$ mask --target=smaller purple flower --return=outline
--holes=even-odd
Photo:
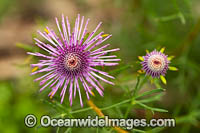
[[[144,70],[148,76],[149,75],[153,77],[153,78],[156,77],[160,77],[160,75],[166,76],[165,75],[168,69],[168,64],[171,62],[167,59],[167,55],[156,50],[152,51],[151,53],[147,53],[147,55],[145,56],[143,56],[144,61],[141,62],[142,66],[143,66],[142,70]]]
[[[146,74],[147,75],[149,75],[154,78],[160,78],[163,83],[166,84],[167,82],[165,78],[166,77],[164,77],[167,72],[168,69],[172,71],[176,71],[179,69],[175,68],[177,67],[169,66],[170,62],[174,57],[175,56],[169,56],[163,53],[165,49],[166,48],[163,48],[159,51],[155,50],[149,53],[147,50],[147,54],[144,56],[139,56],[137,57],[141,60],[142,70],[142,71],[140,70],[137,72],[142,73],[143,70]]]

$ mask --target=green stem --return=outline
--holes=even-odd
[[[96,128],[96,133],[99,133],[99,129],[98,131],[99,128]]]
[[[130,111],[132,107],[131,104],[127,109],[124,117],[127,118]]]
[[[134,92],[130,94],[132,94],[132,98],[130,99],[136,99],[134,98],[139,90],[140,78],[140,76],[137,76],[137,81],[135,87],[133,91]],[[126,119],[132,107],[131,104],[127,109],[125,115],[125,117]]]
[[[132,131],[140,133],[145,133],[145,131],[138,129],[132,129]]]
[[[137,80],[136,85],[133,91],[133,97],[135,97],[137,92],[138,92],[139,88],[138,90],[139,86],[138,88],[140,81],[140,76],[137,76]]]
[[[59,133],[60,126],[59,128],[58,126],[56,133]]]
[[[123,101],[112,105],[107,107],[100,108],[101,110],[105,110],[113,108],[119,106],[119,105],[127,103],[131,101],[133,99],[131,98],[129,99],[127,99]],[[74,111],[68,113],[73,114],[83,112],[90,110],[92,110],[92,107],[87,107],[89,108],[86,108]]]
[[[126,103],[130,102],[132,99],[133,98],[129,99],[128,99],[118,103],[112,105],[107,107],[101,108],[99,109],[103,110],[106,110],[120,105]]]
[[[89,107],[87,108],[86,108],[74,111],[70,112],[70,114],[78,113],[87,111],[92,109],[93,108]]]
[[[66,128],[68,129],[64,132],[67,133],[71,132],[71,128]]]

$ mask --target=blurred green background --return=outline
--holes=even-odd
[[[175,59],[171,63],[180,69],[178,72],[168,72],[166,77],[168,84],[163,86],[166,90],[165,95],[157,101],[150,104],[153,107],[159,107],[168,110],[168,113],[155,113],[154,115],[149,111],[136,106],[130,109],[129,118],[155,117],[160,118],[164,117],[169,118],[177,118],[177,125],[173,128],[141,128],[141,130],[152,132],[179,132],[183,133],[200,131],[200,87],[199,83],[200,77],[200,0],[0,0],[0,133],[7,133],[30,132],[63,132],[67,130],[66,128],[56,129],[58,128],[40,128],[37,124],[36,128],[27,128],[24,124],[24,117],[28,114],[35,114],[38,118],[43,115],[47,114],[52,115],[64,113],[67,110],[71,110],[67,96],[64,105],[59,105],[60,98],[58,93],[52,104],[47,95],[49,90],[42,93],[38,92],[39,87],[38,83],[33,82],[33,79],[38,76],[29,76],[31,71],[30,64],[34,59],[26,55],[26,51],[35,48],[32,38],[36,36],[40,38],[36,33],[37,30],[43,30],[46,25],[53,27],[56,31],[55,17],[61,18],[62,13],[70,18],[70,20],[74,20],[78,13],[86,17],[91,19],[89,26],[92,29],[97,25],[99,21],[103,22],[102,30],[113,35],[107,43],[111,43],[113,48],[118,46],[121,50],[118,54],[122,60],[120,66],[108,70],[108,71],[121,70],[112,74],[117,78],[113,81],[118,85],[114,86],[105,85],[105,97],[100,97],[97,93],[93,100],[97,106],[102,107],[119,102],[127,97],[128,93],[126,88],[133,89],[136,81],[137,70],[141,68],[137,61],[137,56],[144,55],[146,49],[151,50],[162,47],[166,47],[166,54],[174,55]],[[128,104],[116,109],[111,109],[104,112],[107,115],[119,118],[118,111],[124,114],[129,105]],[[71,132],[96,132],[95,128],[78,129],[72,128]],[[95,115],[93,111],[89,111],[84,113],[75,115],[74,117],[86,117],[88,114]],[[79,101],[77,97],[73,104],[72,110],[80,109]],[[145,82],[144,89],[156,88],[150,82]],[[99,132],[116,132],[105,129],[99,129]],[[121,71],[122,66],[132,66],[125,69]],[[84,107],[87,107],[86,100],[84,96]],[[129,131],[133,133],[138,131]]]

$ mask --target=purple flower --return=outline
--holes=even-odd
[[[48,55],[43,54],[38,52],[34,53],[28,52],[28,54],[41,57],[42,59],[36,64],[31,64],[32,67],[37,67],[40,69],[30,74],[32,75],[45,72],[45,74],[38,78],[34,80],[36,81],[41,80],[39,84],[44,86],[39,90],[42,91],[48,86],[52,89],[48,96],[53,97],[60,87],[62,89],[60,94],[61,98],[61,102],[62,104],[65,94],[67,90],[69,94],[70,105],[72,105],[72,100],[76,95],[76,91],[79,95],[80,101],[81,106],[83,106],[82,98],[80,89],[81,89],[80,82],[84,89],[88,99],[90,98],[89,94],[93,95],[92,88],[95,88],[102,97],[104,89],[100,83],[97,79],[99,79],[107,83],[114,85],[114,83],[104,78],[105,77],[114,79],[114,77],[105,72],[96,69],[95,66],[113,66],[119,64],[115,62],[121,59],[116,59],[114,55],[105,55],[111,52],[118,51],[119,48],[107,50],[103,50],[111,44],[104,45],[99,48],[95,48],[100,45],[109,38],[112,36],[101,32],[97,34],[96,33],[102,23],[101,21],[94,30],[88,36],[87,29],[89,20],[88,18],[84,26],[84,15],[80,20],[80,14],[76,19],[74,28],[72,29],[69,22],[68,17],[65,18],[62,14],[62,21],[63,22],[59,23],[56,17],[56,22],[60,36],[58,37],[54,31],[47,26],[44,33],[39,31],[37,32],[49,42],[45,43],[35,38],[36,45],[48,53]]]
[[[141,63],[143,67],[142,70],[144,70],[148,76],[149,75],[153,77],[153,78],[162,76],[166,76],[165,75],[168,69],[168,66],[170,62],[167,58],[167,57],[168,56],[163,53],[155,50],[150,53],[146,53],[148,54],[145,56],[143,56],[143,61]]]

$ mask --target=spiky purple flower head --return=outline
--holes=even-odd
[[[144,70],[148,76],[149,75],[153,77],[153,78],[158,77],[160,77],[160,75],[166,76],[165,75],[168,69],[168,64],[171,62],[167,59],[167,55],[166,55],[163,53],[156,50],[155,50],[153,51],[149,53],[148,52],[146,56],[143,56],[143,60],[144,59],[141,63],[143,67],[142,70]]]
[[[99,79],[107,83],[114,85],[114,83],[104,78],[105,77],[114,79],[114,77],[109,75],[105,72],[96,69],[95,66],[110,66],[119,65],[114,61],[120,61],[120,59],[115,59],[115,55],[106,56],[107,53],[117,51],[119,50],[119,48],[107,50],[103,50],[111,44],[104,45],[99,48],[95,48],[100,45],[109,38],[112,36],[101,32],[97,35],[96,33],[102,23],[101,21],[94,30],[87,37],[87,27],[89,20],[88,18],[84,26],[84,17],[83,15],[80,21],[80,15],[78,15],[75,22],[75,26],[72,31],[69,21],[67,16],[66,19],[63,14],[61,24],[56,17],[56,22],[60,36],[58,37],[54,31],[47,26],[44,33],[39,31],[37,32],[49,42],[45,43],[35,38],[36,45],[48,53],[48,55],[43,54],[38,52],[34,53],[28,52],[28,54],[41,57],[42,59],[36,64],[31,64],[32,67],[37,67],[40,69],[30,74],[32,75],[45,72],[45,74],[38,78],[34,80],[36,81],[41,80],[39,84],[44,86],[39,90],[42,91],[48,86],[52,89],[48,96],[53,97],[60,87],[62,89],[60,94],[61,98],[61,103],[62,103],[67,90],[69,94],[70,105],[72,105],[72,101],[73,97],[75,98],[77,92],[79,93],[80,103],[82,107],[83,105],[82,98],[80,89],[83,88],[78,84],[81,83],[89,100],[89,94],[93,95],[92,88],[95,88],[102,97],[104,89],[98,80]]]

